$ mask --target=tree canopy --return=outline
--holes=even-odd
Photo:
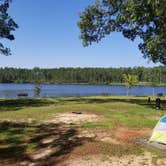
[[[137,38],[141,38],[140,43],[138,46],[143,54],[144,58],[147,58],[155,63],[159,62],[166,65],[166,10],[166,5],[165,0],[97,0],[96,3],[85,8],[85,11],[80,14],[80,21],[77,23],[81,31],[81,38],[83,41],[83,45],[86,46],[90,45],[94,42],[98,42],[107,35],[108,35],[112,32],[122,32],[123,36],[133,41]]]
[[[138,83],[138,80],[137,75],[125,74],[123,74],[123,78],[124,78],[125,85],[127,88],[131,88],[134,84]]]
[[[39,85],[45,83],[55,83],[76,84],[120,84],[125,83],[123,74],[130,75],[137,75],[139,84],[154,85],[166,85],[166,66],[158,66],[160,67],[147,68],[143,67],[125,68],[61,68],[45,69],[37,68],[31,69],[9,68],[0,68],[0,83],[33,83],[37,85]]]
[[[0,0],[0,39],[3,39],[14,40],[14,36],[11,32],[15,30],[15,29],[19,27],[18,26],[13,19],[9,16],[8,11],[9,5],[11,1],[12,0]],[[0,42],[0,54],[9,55],[11,54],[10,49],[6,47]]]

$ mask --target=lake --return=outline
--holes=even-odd
[[[40,97],[57,97],[76,96],[85,96],[104,95],[104,94],[111,95],[126,95],[126,91],[127,91],[126,87],[122,85],[73,85],[69,84],[65,85],[59,84],[42,84],[41,86],[41,90]],[[29,98],[34,97],[34,85],[32,84],[15,84],[11,83],[13,84],[0,84],[0,98],[17,98],[17,94],[22,93],[27,93]],[[151,95],[155,94],[162,93],[166,96],[166,86],[160,86],[156,87],[148,86],[134,86],[129,90],[129,95],[141,96],[144,95]]]

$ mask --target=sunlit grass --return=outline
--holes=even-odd
[[[147,104],[147,97],[134,97],[127,96],[104,97],[98,96],[96,97],[83,97],[55,98],[41,99],[35,100],[37,99],[32,99],[28,102],[26,102],[30,99],[18,100],[20,99],[13,99],[9,104],[4,104],[0,106],[0,120],[23,121],[29,121],[38,123],[48,119],[54,118],[57,113],[68,111],[92,111],[90,112],[96,111],[102,113],[102,117],[106,117],[103,119],[98,122],[85,124],[84,126],[97,126],[106,127],[110,128],[110,126],[116,126],[119,124],[127,127],[142,128],[142,127],[153,128],[157,121],[161,116],[165,115],[165,110],[156,110],[154,107],[154,101],[152,101],[152,104]],[[1,104],[2,102],[8,100],[1,100]],[[20,101],[23,104],[19,104]]]

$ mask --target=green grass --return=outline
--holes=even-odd
[[[92,127],[92,126],[97,127],[101,126],[110,128],[110,126],[116,126],[119,124],[127,127],[142,128],[142,127],[153,128],[157,121],[161,116],[165,115],[165,111],[166,109],[164,104],[163,110],[154,110],[154,103],[152,100],[152,104],[147,104],[147,97],[128,97],[124,96],[120,97],[103,97],[87,97],[73,98],[75,97],[67,98],[62,98],[40,99],[14,99],[8,100],[0,99],[0,120],[22,121],[26,121],[29,119],[36,123],[41,122],[45,120],[53,118],[58,112],[71,111],[94,111],[101,112],[107,120],[101,121],[97,123],[88,123],[83,126],[87,126]]]
[[[82,127],[85,128],[105,128],[110,129],[116,126],[112,126],[114,125],[109,121],[99,121],[97,122],[89,122],[83,123]]]
[[[100,116],[99,121],[93,122],[85,122],[80,125],[79,128],[86,129],[84,128],[91,129],[101,128],[106,129],[115,129],[122,126],[123,127],[135,129],[148,128],[152,129],[156,124],[156,123],[162,116],[166,114],[166,108],[165,97],[162,98],[163,103],[162,106],[162,110],[156,110],[154,107],[154,98],[152,98],[152,103],[147,105],[147,97],[135,97],[117,96],[113,97],[107,96],[100,96],[96,97],[77,97],[59,98],[37,99],[0,99],[0,163],[2,160],[5,165],[16,163],[23,158],[27,158],[27,154],[37,150],[41,150],[46,145],[42,145],[42,140],[50,137],[54,137],[57,143],[53,144],[48,144],[47,146],[58,146],[59,151],[54,154],[55,158],[69,153],[74,148],[82,144],[82,140],[78,139],[76,136],[78,131],[77,126],[73,125],[68,128],[61,129],[62,124],[53,125],[49,124],[47,125],[43,124],[43,121],[51,119],[58,113],[68,111],[88,111],[98,113]],[[120,155],[126,153],[131,153],[135,154],[141,150],[136,147],[119,145],[107,145],[103,144],[103,148],[109,149],[110,153]],[[31,119],[31,123],[26,123]],[[12,162],[8,161],[12,159]],[[109,148],[105,148],[108,146]]]

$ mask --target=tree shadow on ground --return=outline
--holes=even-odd
[[[110,103],[123,102],[133,104],[141,105],[146,107],[155,109],[155,100],[151,100],[151,101],[149,104],[147,99],[143,99],[139,98],[140,99],[133,99],[132,96],[130,100],[130,98],[123,99],[115,98],[102,98],[104,99],[100,98],[84,98],[86,97],[82,98],[81,97],[79,98],[65,99],[66,102],[76,102],[82,104],[80,103],[91,104],[95,104]],[[161,100],[161,109],[166,110],[166,100],[162,99]]]
[[[4,122],[0,124],[0,162],[3,165],[9,165],[15,163],[19,163],[17,164],[23,163],[24,165],[28,165],[33,163],[39,165],[50,165],[59,163],[63,160],[67,158],[70,153],[74,148],[83,144],[86,138],[81,138],[77,137],[78,132],[76,127],[70,127],[63,124],[48,124],[34,125],[23,123],[18,123]]]
[[[6,100],[2,99],[0,101],[0,112],[5,111],[16,111],[24,107],[35,107],[48,106],[54,103],[55,102],[44,99],[4,99]]]

